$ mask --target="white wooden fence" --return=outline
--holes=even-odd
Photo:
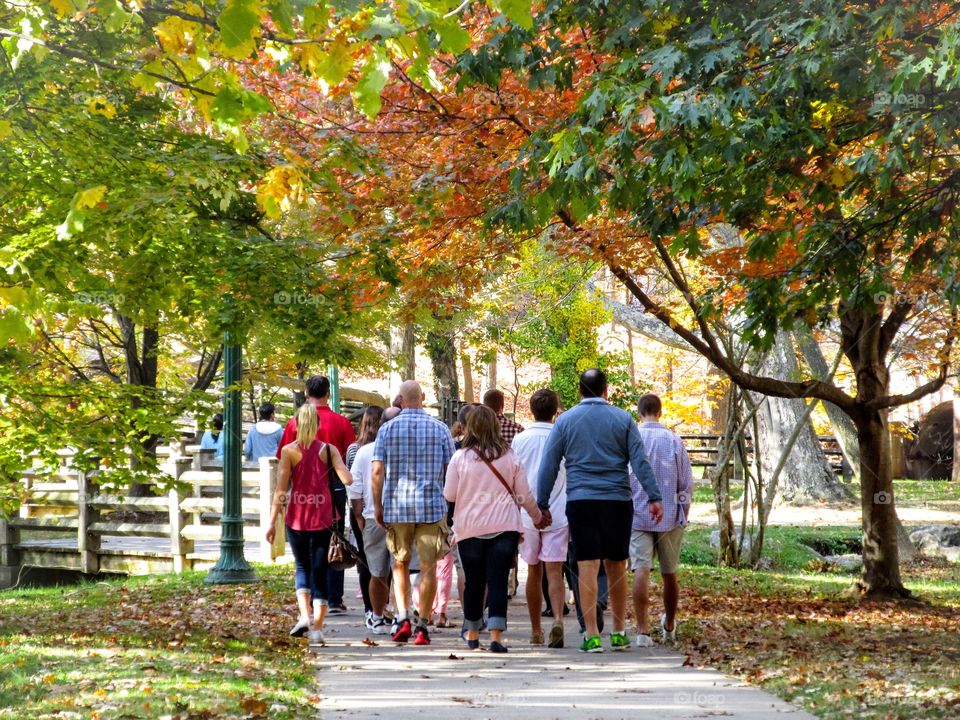
[[[88,573],[144,574],[181,571],[213,565],[219,555],[220,519],[223,510],[222,469],[214,460],[214,452],[194,446],[161,448],[162,471],[176,481],[175,488],[147,497],[133,497],[99,486],[97,481],[109,477],[109,471],[88,474],[71,467],[72,453],[61,452],[61,467],[54,470],[35,470],[22,475],[27,499],[16,518],[0,519],[0,588],[14,583],[23,566],[76,570]],[[276,561],[284,552],[283,518],[278,519],[277,538],[272,545],[264,539],[277,477],[277,459],[263,457],[256,466],[246,463],[241,476],[245,550],[247,559],[267,563]],[[153,522],[136,522],[131,514],[157,513]]]

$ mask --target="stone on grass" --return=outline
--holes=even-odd
[[[825,561],[842,569],[849,571],[859,571],[862,567],[862,556],[858,554],[843,554],[839,555],[828,555],[824,557]]]
[[[910,539],[921,553],[930,557],[941,557],[951,562],[960,563],[960,527],[949,525],[930,525],[918,529],[910,533]]]

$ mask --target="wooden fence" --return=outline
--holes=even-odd
[[[36,470],[23,474],[27,500],[20,508],[19,516],[8,520],[0,519],[0,587],[13,585],[22,567],[58,568],[93,573],[144,574],[181,571],[209,566],[219,557],[220,519],[223,510],[222,467],[214,459],[214,451],[189,446],[166,450],[162,469],[172,483],[170,490],[156,490],[153,496],[135,498],[98,483],[110,477],[106,471],[88,474],[70,467],[70,453],[61,454],[61,467],[53,471]],[[241,478],[245,549],[248,559],[268,563],[274,561],[284,553],[282,518],[278,519],[277,538],[272,545],[265,538],[277,476],[277,459],[261,458],[258,464],[245,463]]]

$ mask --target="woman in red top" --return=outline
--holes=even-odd
[[[281,448],[277,486],[273,501],[271,520],[266,537],[271,544],[275,536],[275,524],[290,487],[285,516],[286,536],[294,556],[296,572],[295,581],[300,617],[290,634],[298,637],[309,631],[309,642],[313,645],[324,645],[322,629],[327,610],[327,559],[332,527],[337,520],[332,499],[330,470],[334,470],[344,485],[350,485],[353,480],[336,447],[316,439],[318,420],[316,410],[306,403],[298,411],[296,417],[297,429],[296,440]],[[310,621],[311,599],[313,616]]]

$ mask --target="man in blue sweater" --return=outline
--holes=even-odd
[[[547,441],[538,477],[538,504],[542,512],[549,513],[549,500],[558,475],[561,461],[565,461],[567,484],[566,514],[578,567],[580,598],[586,629],[581,652],[604,652],[596,621],[597,580],[601,559],[608,575],[610,600],[613,617],[612,650],[627,650],[630,646],[625,629],[628,590],[626,576],[634,509],[628,467],[632,468],[648,498],[648,510],[654,522],[658,522],[663,514],[660,490],[646,456],[637,425],[628,412],[607,403],[607,378],[600,369],[588,369],[580,376],[579,387],[582,401],[559,417]]]

